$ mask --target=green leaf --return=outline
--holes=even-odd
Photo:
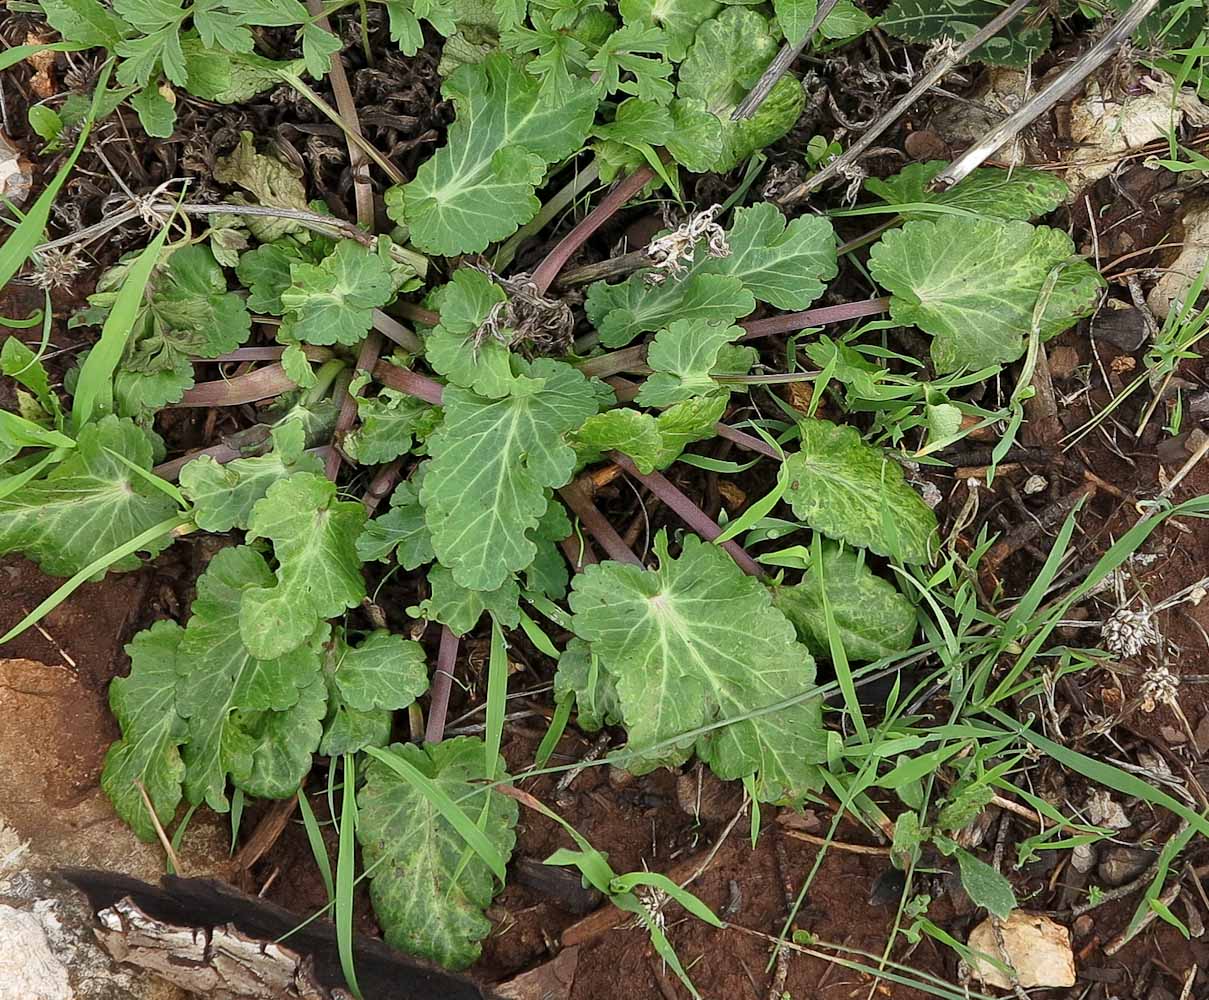
[[[958,848],[956,852],[961,875],[962,886],[975,904],[985,908],[993,915],[1001,919],[1007,918],[1016,905],[1016,899],[1010,882],[998,871],[965,849]]]
[[[421,18],[428,21],[437,32],[446,38],[454,33],[457,13],[456,5],[449,0],[386,0],[391,39],[396,42],[404,55],[414,56],[424,44],[423,33],[419,22]]]
[[[786,134],[793,126],[805,105],[805,96],[798,80],[789,74],[781,78],[752,118],[740,121],[731,121],[731,115],[778,51],[778,44],[765,18],[756,11],[739,7],[729,7],[699,27],[687,56],[680,66],[676,94],[679,99],[697,99],[721,124],[722,151],[710,168],[719,172],[729,170],[757,150]]]
[[[713,438],[716,434],[715,426],[721,418],[727,406],[728,396],[721,394],[697,397],[676,404],[659,414],[656,419],[659,432],[662,438],[662,447],[654,466],[659,469],[667,468],[682,454],[686,446],[694,442]]]
[[[284,317],[277,336],[280,340],[325,345],[337,344],[354,345],[363,339],[373,325],[373,310],[390,302],[395,295],[390,271],[379,254],[352,240],[343,240],[336,247],[334,252],[317,265],[302,261],[291,262],[291,285],[280,294]]]
[[[293,167],[274,157],[256,152],[254,134],[245,130],[241,135],[239,144],[231,154],[217,159],[213,171],[213,178],[222,184],[239,186],[253,196],[254,203],[267,207],[309,212],[304,183]],[[301,232],[303,228],[301,224],[293,220],[246,216],[244,222],[255,237],[262,242],[272,242],[287,234]]]
[[[835,236],[829,220],[806,215],[787,223],[778,209],[769,202],[737,210],[726,238],[731,251],[727,257],[713,257],[700,245],[686,274],[651,284],[648,270],[636,273],[620,284],[593,283],[588,290],[586,309],[605,346],[622,347],[640,333],[657,330],[677,319],[703,319],[729,323],[754,311],[756,299],[789,311],[804,309],[817,299],[837,272]]]
[[[238,786],[242,791],[259,798],[288,798],[294,795],[312,767],[314,754],[320,742],[327,705],[327,694],[324,680],[316,678],[300,690],[297,702],[288,710],[253,713],[242,713],[239,717],[240,725],[255,742],[251,760],[251,770]]]
[[[274,584],[274,577],[263,557],[251,547],[241,546],[218,551],[198,581],[196,599],[179,648],[176,706],[178,714],[187,721],[189,737],[183,753],[186,762],[185,793],[193,804],[205,802],[218,812],[229,808],[226,792],[228,775],[235,784],[254,794],[265,794],[262,782],[250,786],[262,737],[256,724],[260,712],[284,712],[300,704],[302,693],[320,680],[320,648],[327,635],[326,625],[317,630],[313,621],[306,641],[277,656],[256,658],[242,640],[241,610],[251,595]],[[324,716],[325,704],[314,706],[314,691],[308,693],[304,708],[314,722],[280,734],[287,741],[302,740],[306,749],[291,751],[288,745],[280,751],[296,760],[313,752],[320,738],[318,722]],[[306,771],[305,766],[294,780],[294,787]],[[288,787],[276,794],[290,794]]]
[[[329,30],[325,29],[314,23],[306,23],[300,31],[304,64],[308,74],[315,79],[324,79],[330,71],[332,57],[340,53],[341,41]]]
[[[904,479],[902,468],[881,449],[864,443],[855,428],[815,419],[800,420],[800,451],[789,455],[784,464],[790,481],[785,497],[796,517],[828,536],[885,556],[898,556],[906,563],[928,563],[938,543],[936,516]]]
[[[848,659],[855,662],[869,662],[900,653],[910,647],[916,630],[915,608],[892,584],[874,574],[861,555],[828,542],[823,548],[824,555],[822,568],[811,567],[799,584],[773,587],[773,602],[795,626],[799,639],[817,656],[830,658],[830,646],[823,601],[824,588],[833,621]]]
[[[756,299],[784,310],[803,310],[818,298],[838,272],[835,235],[831,223],[821,216],[803,215],[787,223],[779,209],[769,201],[738,209],[726,237],[732,253],[725,257],[711,257],[700,251],[698,273],[731,275],[739,278]]]
[[[578,638],[572,638],[559,659],[554,681],[555,701],[559,702],[574,696],[577,715],[577,724],[584,732],[594,732],[604,727],[622,723],[622,709],[612,675],[603,670],[593,656],[587,643]]]
[[[429,308],[438,310],[441,320],[425,338],[425,358],[432,368],[452,383],[489,398],[497,398],[510,394],[518,381],[512,370],[512,352],[504,341],[493,336],[478,339],[476,335],[495,307],[508,299],[505,292],[482,272],[472,268],[461,268],[453,274],[451,281],[433,294],[428,303]]]
[[[699,26],[716,14],[722,7],[714,0],[621,0],[619,5],[622,16],[627,24],[638,23],[649,24],[663,29],[666,57],[675,63],[681,62],[685,57]]]
[[[692,172],[703,173],[710,171],[723,155],[725,124],[706,108],[704,101],[694,98],[677,97],[670,106],[673,127],[667,138],[665,145],[676,161]]]
[[[333,682],[344,704],[361,711],[406,708],[428,688],[428,674],[424,650],[418,643],[383,630],[371,631],[357,646],[349,645],[342,636],[335,643],[332,672]]]
[[[597,401],[584,377],[568,365],[541,358],[525,368],[525,374],[545,382],[539,389],[497,400],[487,400],[457,386],[447,387],[444,393],[445,420],[427,442],[432,461],[421,488],[421,499],[437,556],[461,586],[477,590],[497,590],[511,574],[531,564],[537,552],[530,535],[547,508],[545,489],[564,485],[574,472],[575,454],[566,437],[597,410]]]
[[[235,293],[228,292],[225,275],[210,249],[201,245],[190,245],[174,251],[152,276],[145,308],[135,326],[136,334],[129,342],[121,363],[121,371],[147,373],[169,370],[188,357],[212,358],[233,350],[241,345],[250,335],[251,318],[243,299]]]
[[[914,221],[886,234],[870,251],[869,268],[875,279],[891,293],[891,315],[897,323],[916,326],[933,336],[932,357],[940,373],[1013,361],[1023,355],[1038,297],[1052,269],[1065,265],[1045,309],[1040,328],[1043,340],[1057,335],[1094,310],[1104,282],[1088,263],[1074,258],[1074,242],[1063,232],[1022,222],[1001,222],[989,219],[946,216],[936,221]]]
[[[181,41],[189,83],[189,93],[197,97],[222,104],[237,104],[249,101],[254,97],[281,84],[285,75],[300,75],[304,70],[304,60],[273,61],[252,52],[236,53],[208,48],[197,39],[186,38]]]
[[[504,626],[515,629],[520,623],[519,588],[515,580],[509,578],[501,587],[491,591],[470,590],[459,585],[446,567],[436,564],[428,574],[430,597],[421,603],[416,610],[421,617],[447,625],[457,636],[463,636],[475,628],[484,612],[489,612]]]
[[[236,269],[237,276],[249,291],[247,305],[252,312],[280,315],[284,312],[280,295],[292,284],[291,267],[295,262],[304,261],[316,264],[322,262],[322,257],[312,257],[307,250],[291,239],[281,239],[272,243],[267,243],[241,254]]]
[[[482,251],[492,242],[508,237],[537,213],[540,205],[533,192],[547,165],[580,149],[588,132],[598,103],[595,91],[588,81],[577,82],[562,93],[548,93],[506,55],[498,52],[478,64],[463,65],[446,81],[442,93],[456,104],[457,116],[447,132],[447,144],[418,168],[414,181],[387,191],[388,212],[392,219],[408,226],[413,244],[423,251],[446,255]]]
[[[177,509],[174,502],[114,454],[122,456],[141,469],[150,470],[153,463],[153,446],[146,433],[131,421],[110,416],[81,428],[76,448],[43,479],[32,481],[14,493],[0,498],[0,555],[16,551],[35,561],[47,574],[67,577],[171,516]],[[120,571],[137,568],[141,563],[137,555],[118,560],[111,568]],[[172,540],[165,536],[147,546],[148,555],[159,554]]]
[[[824,38],[835,40],[849,39],[861,34],[875,25],[876,21],[867,14],[851,0],[839,0],[821,24],[819,31]]]
[[[152,82],[130,98],[130,103],[136,112],[144,130],[150,137],[169,138],[174,132],[176,121],[175,105],[167,100],[159,88]]]
[[[865,184],[866,189],[890,205],[911,204],[939,204],[1007,221],[1016,220],[1027,221],[1051,212],[1066,200],[1070,193],[1068,185],[1052,172],[1020,167],[1006,169],[991,167],[978,168],[958,184],[941,193],[928,190],[929,183],[949,166],[945,160],[910,164],[897,174],[885,179],[869,178]],[[922,217],[919,210],[905,209],[902,214],[907,219]]]
[[[427,436],[441,411],[413,396],[383,386],[374,397],[355,396],[360,425],[347,435],[343,442],[343,449],[350,458],[363,465],[383,464],[410,452],[414,438]]]
[[[254,655],[266,659],[279,656],[301,645],[313,632],[317,624],[361,603],[366,593],[354,544],[366,517],[361,503],[336,500],[337,486],[320,475],[303,471],[271,485],[263,498],[254,504],[249,522],[248,541],[266,537],[273,542],[278,565],[276,585],[250,588],[243,597],[239,625],[243,640]]]
[[[271,452],[262,456],[236,459],[224,465],[205,455],[196,458],[181,469],[179,480],[182,489],[193,505],[193,518],[198,527],[211,532],[225,532],[233,528],[248,529],[254,504],[264,497],[273,484],[298,472],[322,474],[323,464],[318,456],[305,453],[305,433],[300,420],[286,420],[272,430],[274,446]]]
[[[122,20],[97,0],[39,0],[47,21],[65,40],[87,46],[95,46],[113,50],[119,41],[129,32]]]
[[[649,101],[634,97],[624,100],[617,108],[613,122],[595,127],[594,135],[640,149],[644,146],[660,146],[665,144],[674,129],[673,117],[669,109]]]
[[[0,374],[13,379],[33,393],[43,411],[54,419],[56,426],[61,425],[61,408],[58,398],[52,390],[49,376],[43,363],[35,353],[15,336],[9,336],[0,348]]]
[[[663,57],[667,49],[662,29],[634,23],[627,23],[612,33],[603,43],[586,66],[595,75],[605,95],[621,91],[657,104],[667,104],[673,97],[673,88],[668,79],[674,67]]]
[[[787,44],[796,46],[804,39],[817,13],[817,0],[772,0],[773,8]]]
[[[1002,12],[1002,5],[992,0],[892,0],[879,20],[879,27],[895,37],[913,42],[932,43],[946,38],[961,42],[969,38]],[[1048,17],[1038,22],[1027,11],[1019,16],[973,53],[973,58],[995,65],[1025,68],[1049,48],[1052,32]]]
[[[178,650],[184,631],[173,621],[158,621],[149,629],[137,634],[125,650],[132,661],[129,676],[116,678],[110,683],[109,704],[123,734],[106,752],[100,784],[120,817],[127,822],[141,840],[153,841],[157,830],[137,785],[142,784],[161,824],[170,824],[181,798],[185,767],[178,748],[187,740],[186,725],[176,712],[175,701]]]
[[[575,578],[571,600],[574,633],[587,643],[615,684],[628,736],[626,767],[641,771],[685,759],[694,747],[719,777],[730,780],[755,775],[762,801],[800,798],[814,781],[812,764],[827,759],[818,697],[809,695],[814,686],[814,662],[761,584],[741,571],[724,551],[693,536],[686,537],[680,558],[669,558],[666,535],[654,541],[660,564],[656,571],[610,562],[589,566]],[[691,735],[697,728],[725,720],[736,720],[700,736]],[[769,709],[795,697],[802,699],[788,708]]]
[[[585,307],[591,322],[599,332],[602,345],[613,348],[624,346],[640,334],[660,329],[676,319],[701,319],[729,323],[755,310],[755,297],[743,287],[741,279],[729,275],[693,274],[681,280],[670,279],[654,286],[647,281],[644,272],[639,272],[620,284],[613,285],[597,282],[590,286]]]
[[[388,945],[452,968],[466,968],[479,957],[481,941],[493,928],[484,914],[495,892],[495,876],[479,853],[469,851],[462,835],[441,810],[435,798],[376,759],[368,766],[365,784],[357,795],[359,822],[357,832],[367,869],[371,871],[370,895]],[[518,807],[515,801],[480,784],[486,776],[482,741],[463,736],[422,747],[396,743],[389,751],[408,765],[447,803],[452,803],[472,827],[476,824],[489,845],[506,862],[514,846]],[[502,758],[496,768],[497,778],[507,779]]]
[[[729,391],[711,378],[729,347],[744,335],[743,328],[710,321],[684,319],[675,321],[658,333],[647,351],[647,363],[654,373],[644,381],[636,400],[642,406],[663,407],[694,397]],[[741,352],[744,373],[757,358],[754,348],[731,349],[731,355]]]
[[[664,449],[664,439],[655,416],[626,408],[616,408],[589,417],[572,437],[572,443],[582,464],[597,461],[611,450],[617,450],[630,457],[642,473],[649,473],[655,469]]]
[[[415,487],[409,482],[399,483],[392,494],[390,510],[365,524],[356,542],[357,555],[364,561],[387,561],[393,555],[404,570],[413,570],[435,559],[429,532]]]

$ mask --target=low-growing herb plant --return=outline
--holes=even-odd
[[[1008,879],[954,839],[1011,775],[1016,734],[993,712],[1020,676],[992,674],[1009,643],[1026,667],[1062,611],[1020,613],[1002,621],[978,603],[970,565],[946,549],[904,443],[927,455],[980,425],[1012,420],[1018,398],[986,411],[950,400],[961,387],[993,377],[1095,309],[1105,283],[1064,232],[1034,223],[1068,196],[1062,181],[1037,171],[984,168],[943,194],[929,189],[944,163],[917,164],[866,185],[872,211],[892,220],[868,250],[868,272],[884,298],[849,305],[849,320],[880,314],[929,338],[930,358],[907,359],[868,339],[885,321],[819,337],[811,310],[838,274],[837,237],[826,214],[788,218],[769,201],[698,207],[650,243],[633,274],[588,284],[582,310],[549,292],[566,255],[557,249],[531,274],[494,272],[491,250],[539,217],[542,198],[570,161],[617,185],[597,213],[659,187],[679,198],[681,173],[727,172],[793,128],[806,99],[799,79],[783,74],[751,117],[734,114],[782,44],[803,41],[817,12],[814,2],[721,3],[383,0],[394,42],[413,55],[427,26],[446,39],[440,72],[455,114],[444,140],[407,180],[385,189],[390,236],[338,225],[297,174],[246,133],[213,171],[226,199],[201,228],[180,229],[167,214],[153,242],[105,272],[72,324],[101,332],[68,381],[67,409],[38,354],[13,337],[0,350],[1,370],[20,383],[19,413],[0,412],[0,553],[19,552],[68,582],[51,603],[85,580],[133,569],[186,533],[228,536],[201,575],[187,621],[159,621],[129,642],[130,674],[113,682],[109,700],[122,732],[106,756],[102,784],[118,812],[144,840],[173,822],[181,803],[227,812],[235,801],[297,795],[318,754],[344,762],[343,837],[360,842],[375,911],[389,943],[457,969],[473,963],[491,926],[484,913],[505,879],[519,814],[500,749],[507,680],[506,631],[520,628],[552,660],[557,714],[541,763],[571,718],[585,731],[618,726],[627,741],[611,760],[636,774],[697,759],[762,802],[800,806],[824,789],[894,838],[894,859],[909,872],[927,844],[954,858],[970,897],[999,916],[1016,902]],[[89,115],[129,98],[149,134],[172,132],[172,87],[222,104],[326,70],[340,43],[296,0],[165,3],[40,0],[64,40],[112,52],[118,91],[99,80]],[[775,488],[728,525],[719,525],[661,474],[721,434],[770,464]],[[658,531],[641,559],[593,507],[581,474],[610,463],[639,479],[691,530]],[[857,684],[917,654],[922,643],[940,660],[957,706],[951,727],[924,728],[896,686],[882,719],[864,719]],[[156,422],[167,407],[230,405],[276,399],[235,446],[168,464]],[[554,855],[646,924],[662,956],[687,980],[639,888],[663,891],[702,919],[718,919],[693,897],[651,875],[622,875],[580,837],[577,850]],[[486,736],[441,740],[458,639],[485,625],[492,632]],[[441,669],[433,680],[422,645],[351,613],[370,602],[369,580],[393,571],[424,577],[423,598],[407,614],[441,626]],[[879,19],[886,31],[929,42],[988,20],[996,6],[900,1]],[[780,376],[814,382],[809,413],[785,405],[742,430],[726,422]],[[1049,43],[1046,23],[1003,36],[984,56],[1021,66]],[[254,51],[261,27],[298,28],[299,60],[271,62]],[[394,718],[428,693],[429,741],[394,744]],[[844,1],[820,25],[823,39],[849,39],[874,21]],[[194,366],[226,359],[269,362],[228,382],[195,383]],[[21,259],[3,250],[7,278],[34,249],[50,206],[37,205],[20,228]],[[770,332],[795,334],[786,372],[770,371],[757,340]],[[868,430],[818,415],[824,397],[834,409],[875,414]],[[826,725],[824,696],[839,691],[850,728]],[[895,791],[906,810],[891,822],[868,795]],[[1154,348],[1175,358],[1192,340],[1175,332]],[[944,766],[955,782],[935,804],[930,780]],[[50,141],[71,124],[67,107],[41,131]],[[342,840],[340,878],[349,887],[352,840]],[[267,328],[277,346],[244,347]],[[1099,835],[1051,810],[1076,835]],[[584,535],[609,558],[586,559]],[[172,211],[197,211],[186,192]]]

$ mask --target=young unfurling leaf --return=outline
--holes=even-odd
[[[328,345],[337,343],[352,345],[363,339],[373,324],[373,310],[386,304],[395,296],[391,271],[379,254],[351,240],[344,240],[336,246],[336,250],[317,265],[301,261],[291,263],[291,285],[280,294],[284,314],[278,337],[284,341]]]

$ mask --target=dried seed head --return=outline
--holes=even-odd
[[[34,255],[33,259],[34,269],[29,276],[30,283],[46,291],[70,287],[78,276],[89,268],[89,263],[80,257],[78,250],[72,248],[64,249],[53,248]]]
[[[1105,648],[1123,658],[1135,656],[1148,646],[1156,645],[1161,641],[1162,636],[1148,611],[1137,612],[1124,608],[1119,608],[1103,624],[1101,634]]]
[[[531,356],[565,354],[572,344],[574,328],[574,315],[567,301],[540,296],[528,273],[509,278],[502,278],[484,269],[487,274],[508,293],[508,299],[494,305],[481,325],[471,337],[475,350],[491,338]]]
[[[636,895],[651,919],[654,925],[661,930],[665,930],[666,922],[666,916],[664,909],[670,897],[660,889],[653,887],[642,887],[636,890]]]
[[[646,255],[651,260],[653,268],[647,275],[646,281],[653,284],[660,284],[669,276],[679,276],[685,272],[687,264],[693,260],[698,245],[705,242],[708,255],[717,258],[728,257],[731,252],[724,230],[714,219],[721,210],[721,206],[716,204],[689,218],[687,222],[671,232],[652,241],[646,249]]]
[[[1147,670],[1139,693],[1141,700],[1140,706],[1143,712],[1150,714],[1159,704],[1175,705],[1179,686],[1179,677],[1164,666],[1156,666]]]

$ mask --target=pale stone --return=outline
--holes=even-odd
[[[979,924],[971,933],[967,943],[972,951],[994,957],[1015,968],[1018,985],[1026,989],[1040,987],[1071,987],[1077,982],[1069,929],[1042,915],[1014,909],[999,925],[997,936],[994,917]],[[1014,984],[1001,970],[987,961],[975,957],[971,972],[987,986],[1000,989],[1012,989]]]

